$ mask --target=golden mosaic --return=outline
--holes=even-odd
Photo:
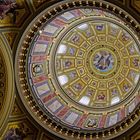
[[[78,1],[72,3],[68,3],[56,8],[49,12],[37,17],[32,25],[30,24],[23,35],[23,40],[21,39],[17,53],[16,72],[20,74],[15,76],[17,84],[20,83],[18,89],[22,100],[27,109],[32,110],[31,114],[42,126],[48,130],[52,129],[56,132],[60,127],[60,138],[65,130],[72,135],[76,134],[79,139],[84,132],[87,139],[91,133],[95,130],[96,131],[109,129],[120,123],[130,115],[136,108],[139,104],[140,100],[139,90],[140,66],[140,52],[139,47],[140,43],[137,36],[131,27],[127,26],[125,22],[113,14],[110,13],[105,10],[97,9],[93,7],[78,7]],[[77,8],[67,10],[63,9],[74,4]],[[61,8],[63,12],[57,13]],[[99,3],[102,6],[98,1],[95,5],[96,7]],[[90,4],[87,0],[86,4]],[[105,132],[101,134],[104,136]],[[107,4],[106,7],[110,7]]]
[[[112,105],[117,104],[123,100],[131,94],[136,87],[139,80],[139,74],[140,70],[139,63],[140,59],[139,55],[139,51],[137,43],[133,37],[128,32],[126,27],[119,24],[118,22],[114,23],[108,19],[98,18],[98,20],[90,21],[78,24],[71,29],[64,34],[66,34],[56,46],[56,54],[55,61],[50,62],[51,68],[55,62],[56,64],[53,68],[56,73],[58,82],[60,86],[62,86],[64,93],[68,95],[72,99],[77,102],[84,105],[92,107],[107,107]],[[54,54],[54,51],[51,52]]]
[[[134,91],[138,90],[137,83],[138,85],[140,68],[139,66],[140,58],[140,54],[138,46],[139,42],[130,29],[126,27],[122,21],[121,22],[114,16],[106,12],[102,12],[102,16],[100,10],[90,9],[74,9],[76,10],[71,10],[60,15],[47,24],[39,31],[35,41],[32,44],[28,59],[28,74],[30,87],[33,87],[32,91],[34,95],[43,105],[45,110],[48,110],[51,114],[56,116],[58,119],[63,118],[62,121],[67,124],[85,129],[91,129],[91,126],[87,127],[91,120],[94,120],[94,128],[108,127],[121,120],[118,118],[120,106],[124,105],[134,97]],[[109,122],[105,121],[104,126],[100,126],[101,119],[104,115],[109,113],[112,109],[117,111],[109,116],[110,120]],[[86,114],[85,123],[79,124],[80,118]],[[85,107],[87,107],[86,113],[81,113],[85,111]],[[132,109],[135,105],[132,102]],[[95,121],[97,116],[100,118]],[[90,110],[91,107],[96,110]],[[109,107],[113,107],[110,111]],[[126,102],[123,101],[127,98]]]

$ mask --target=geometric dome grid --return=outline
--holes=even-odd
[[[32,45],[28,60],[29,64],[28,66],[29,72],[28,77],[30,77],[30,84],[35,95],[42,105],[44,109],[48,111],[58,119],[69,125],[84,129],[94,129],[111,126],[124,118],[124,112],[129,113],[136,107],[136,99],[131,99],[139,93],[136,92],[140,74],[140,66],[139,68],[140,54],[138,44],[132,33],[124,24],[124,23],[114,16],[109,13],[94,9],[75,9],[64,13],[58,16],[44,26],[40,31]],[[105,122],[101,124],[101,122],[107,114],[109,114]],[[126,105],[130,99],[132,100],[129,106]]]
[[[42,126],[49,131],[65,139],[67,134],[70,138],[76,137],[79,138],[94,138],[100,136],[101,138],[106,137],[106,138],[110,137],[110,133],[114,133],[113,137],[125,131],[131,122],[134,124],[138,117],[135,112],[140,102],[139,81],[140,83],[140,43],[136,31],[131,28],[130,24],[126,23],[123,18],[121,18],[114,13],[119,11],[119,15],[121,15],[121,9],[117,7],[114,10],[113,5],[106,2],[101,2],[99,3],[101,7],[99,9],[95,8],[99,2],[93,2],[93,6],[84,6],[81,0],[79,2],[74,0],[72,3],[68,1],[61,2],[46,9],[35,18],[24,33],[18,47],[16,58],[16,70],[19,75],[16,75],[16,82],[19,83],[18,89],[22,100],[27,109],[34,119]],[[105,5],[108,10],[103,10]],[[92,4],[88,0],[87,5]],[[95,137],[92,134],[94,129]],[[108,8],[112,7],[113,11]],[[76,4],[82,5],[81,7]]]

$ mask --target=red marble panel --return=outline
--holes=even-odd
[[[56,115],[61,118],[69,111],[69,108],[68,107],[65,107]]]
[[[78,10],[72,10],[71,13],[77,17],[82,16],[84,14],[80,11],[82,10],[76,9]]]
[[[50,94],[42,99],[43,102],[45,103],[52,99],[52,98],[56,96],[55,92],[54,94],[53,92],[52,94]]]
[[[135,99],[136,103],[136,105],[140,103],[140,95],[137,95]]]
[[[100,120],[99,123],[99,128],[103,128],[105,126],[107,115],[103,115]]]
[[[53,38],[48,36],[44,34],[41,34],[38,39],[38,40],[43,41],[51,42],[53,39]]]
[[[83,115],[80,119],[77,125],[79,127],[81,127],[87,118],[89,116],[87,114],[83,114]]]
[[[37,83],[42,82],[48,79],[47,78],[45,75],[43,75],[33,78],[33,83]]]
[[[125,118],[125,108],[121,108],[123,109],[120,109],[119,118],[119,120],[121,120]]]
[[[61,20],[58,18],[57,18],[53,20],[52,23],[58,26],[63,27],[66,23]]]
[[[41,62],[46,60],[47,58],[47,56],[45,55],[41,55],[37,56],[32,56],[32,62]]]

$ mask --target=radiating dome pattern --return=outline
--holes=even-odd
[[[135,96],[137,96],[137,92],[133,92],[138,90],[137,85],[139,81],[140,69],[139,62],[140,64],[140,54],[137,40],[130,29],[124,25],[123,21],[121,21],[116,17],[109,13],[94,9],[79,9],[71,10],[60,15],[55,18],[50,22],[47,23],[41,30],[36,37],[31,48],[28,59],[28,68],[29,70],[28,77],[30,77],[29,83],[34,95],[39,101],[42,108],[47,111],[67,125],[73,126],[84,129],[97,129],[111,126],[120,121],[135,108],[137,102],[137,98],[131,99]],[[128,101],[131,102],[128,106]]]

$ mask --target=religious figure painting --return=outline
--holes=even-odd
[[[2,20],[7,16],[9,16],[12,20],[13,23],[16,23],[16,20],[18,13],[19,15],[18,11],[19,9],[23,9],[24,7],[20,4],[19,4],[14,0],[0,0],[0,20]]]
[[[93,59],[93,63],[96,68],[97,69],[101,71],[102,72],[106,72],[112,69],[114,64],[114,60],[112,56],[112,54],[107,51],[100,51],[98,52],[97,52]]]

